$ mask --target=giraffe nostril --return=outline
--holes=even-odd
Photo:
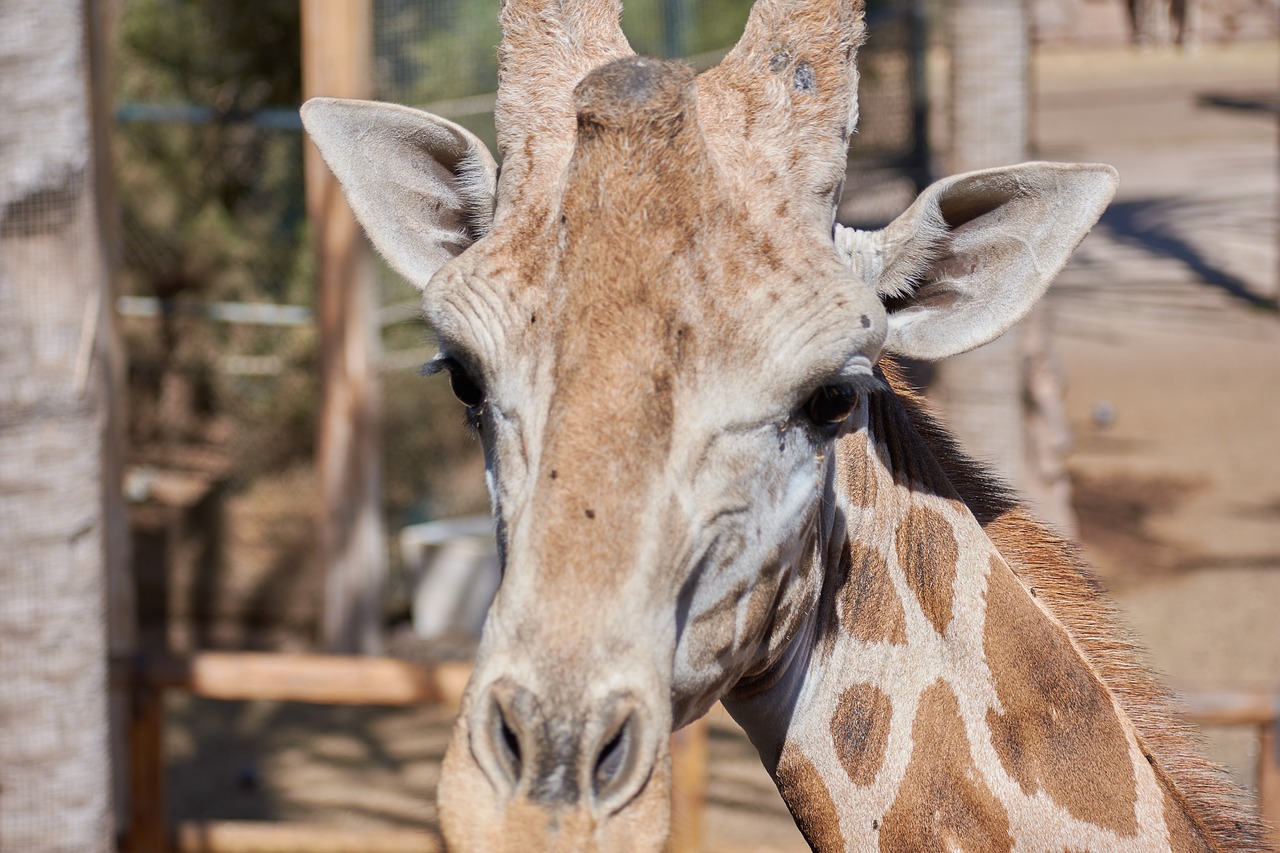
[[[603,715],[621,721],[603,730],[607,733],[600,741],[590,765],[591,794],[596,809],[603,813],[610,813],[620,808],[644,788],[654,768],[659,746],[661,727],[655,727],[645,707],[639,704],[630,696],[616,698],[613,707]]]
[[[513,697],[500,695],[503,691],[495,691],[491,698],[485,727],[489,749],[508,787],[513,790],[518,784],[521,778],[524,760],[524,752],[522,748],[518,716],[513,716],[510,709],[504,706],[504,698],[509,700]]]
[[[593,790],[598,799],[618,777],[625,763],[632,746],[631,727],[632,716],[628,716],[621,726],[604,744],[596,758],[593,776]]]
[[[505,716],[499,706],[496,716],[500,730],[500,742],[504,749],[504,759],[511,766],[513,778],[518,779],[520,775],[520,771],[522,760],[522,755],[518,736],[508,723]]]
[[[652,724],[650,711],[629,693],[616,693],[586,707],[532,692],[506,677],[495,680],[476,704],[471,717],[471,754],[501,798],[523,798],[546,805],[569,806],[584,805],[599,813],[611,813],[624,806],[647,783],[659,754],[664,726]],[[558,713],[546,713],[549,706]]]

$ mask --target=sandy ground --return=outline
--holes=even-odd
[[[1045,159],[1104,161],[1119,167],[1124,181],[1117,201],[1052,291],[1060,358],[1070,378],[1068,408],[1077,439],[1071,458],[1083,542],[1155,663],[1178,689],[1276,687],[1280,681],[1280,323],[1273,304],[1277,293],[1277,44],[1205,48],[1191,55],[1108,52],[1040,55],[1037,64],[1035,143]],[[434,822],[433,791],[447,734],[448,716],[437,710],[354,709],[208,702],[170,697],[171,814],[176,818],[284,819],[382,826],[418,826]],[[710,850],[806,850],[771,783],[730,721],[721,715],[712,720],[710,804],[705,830]],[[1212,752],[1244,783],[1251,782],[1251,734],[1210,731]]]

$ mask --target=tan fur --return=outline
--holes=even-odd
[[[1026,795],[1041,788],[1078,818],[1112,829],[1124,837],[1136,833],[1136,787],[1124,733],[1109,696],[1077,654],[1064,632],[1045,621],[1002,559],[993,556],[988,580],[987,605],[989,612],[984,640],[987,657],[1004,711],[989,710],[987,717],[995,749],[1006,770],[1016,779]]]
[[[871,507],[875,505],[878,492],[874,478],[865,476],[869,459],[868,438],[865,433],[857,432],[844,437],[837,444],[837,488],[854,504],[861,507]]]
[[[1190,818],[1182,798],[1171,786],[1167,780],[1162,780],[1164,789],[1165,819],[1170,828],[1172,838],[1171,849],[1172,853],[1202,853],[1220,848],[1207,836],[1203,826]]]
[[[724,159],[741,187],[766,196],[769,208],[786,201],[790,218],[803,218],[825,231],[831,228],[831,198],[843,179],[846,144],[857,120],[855,51],[865,37],[862,4],[829,0],[803,3],[786,0],[761,0],[754,5],[741,42],[722,62],[700,77],[700,102],[705,103],[707,139],[726,155]],[[808,90],[800,84],[811,75],[813,84]]]

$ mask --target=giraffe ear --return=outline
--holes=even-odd
[[[466,129],[434,115],[393,104],[314,97],[300,110],[305,128],[340,183],[355,214],[372,241],[394,269],[422,290],[436,270],[486,233],[492,225],[497,166],[484,144]]]
[[[1118,185],[1118,174],[1109,165],[1028,163],[952,176],[929,186],[905,213],[880,232],[863,232],[836,226],[837,251],[880,296],[889,315],[885,350],[908,357],[933,361],[973,349],[995,339],[1026,315],[1106,208]]]

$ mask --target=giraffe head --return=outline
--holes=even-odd
[[[934,359],[999,336],[1031,306],[1109,200],[1115,176],[1107,167],[1032,165],[955,177],[932,187],[882,233],[851,232],[833,225],[848,141],[857,117],[854,53],[863,36],[861,0],[758,0],[741,42],[717,67],[697,77],[680,64],[633,57],[618,26],[620,7],[610,0],[506,0],[496,110],[502,171],[474,136],[441,118],[391,105],[316,99],[304,107],[304,121],[376,246],[424,295],[425,313],[442,342],[439,360],[482,437],[504,571],[449,753],[440,790],[442,826],[455,849],[659,849],[665,836],[669,793],[667,734],[701,714],[736,683],[775,664],[813,610],[821,579],[808,558],[833,442],[876,379],[873,367],[884,350]]]

